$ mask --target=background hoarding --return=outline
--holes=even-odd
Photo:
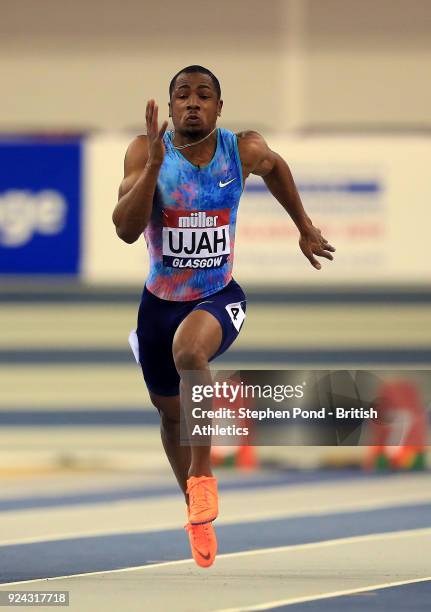
[[[252,176],[248,179],[239,208],[235,250],[234,274],[237,279],[250,285],[276,284],[286,288],[291,284],[362,284],[427,283],[431,278],[426,254],[427,224],[419,222],[426,217],[428,204],[431,200],[431,186],[427,178],[427,168],[431,159],[431,142],[428,138],[408,137],[371,137],[269,138],[270,146],[284,157],[292,171],[306,209],[313,221],[337,249],[336,264],[325,263],[320,274],[313,269],[298,248],[298,232],[287,214],[269,192],[261,178]],[[141,238],[131,246],[117,238],[111,217],[123,171],[123,158],[130,138],[102,135],[88,141],[85,189],[85,225],[83,275],[87,282],[143,283],[149,268],[145,241]]]
[[[15,139],[17,140],[0,142],[0,274],[16,275],[44,274],[75,275],[79,273],[80,265],[81,218],[81,145],[79,141],[58,143],[40,142],[30,139]]]

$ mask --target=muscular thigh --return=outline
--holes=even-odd
[[[204,310],[196,309],[186,316],[176,331],[173,341],[173,350],[174,360],[178,369],[181,358],[185,360],[185,366],[187,367],[187,360],[189,360],[190,369],[194,369],[200,358],[204,365],[218,350],[221,344],[222,338],[222,329],[218,320],[210,313]]]
[[[239,334],[246,316],[246,299],[243,291],[236,281],[232,280],[225,288],[197,303],[185,320],[181,323],[174,337],[174,357],[179,348],[185,347],[193,352],[199,351],[210,361],[225,352],[237,338]]]

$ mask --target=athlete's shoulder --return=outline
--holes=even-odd
[[[246,130],[236,134],[239,154],[246,174],[258,174],[262,176],[268,172],[273,167],[273,158],[274,154],[270,149],[264,137],[258,132],[254,130]]]
[[[147,135],[136,135],[128,146],[126,151],[124,163],[126,176],[130,172],[145,166],[148,158],[148,140]]]
[[[147,135],[142,134],[134,137],[133,139],[129,144],[126,151],[126,157],[132,157],[136,155],[140,155],[144,152],[148,153],[148,139]]]
[[[263,137],[260,133],[255,130],[242,130],[244,131],[237,132],[236,135],[239,141],[240,140],[248,140],[263,139]]]
[[[245,130],[247,131],[242,131],[236,134],[238,144],[238,148],[242,159],[248,160],[248,159],[252,160],[260,158],[268,152],[269,148],[263,136],[259,132],[252,130]]]
[[[236,133],[236,137],[238,142],[238,146],[239,146],[245,149],[249,148],[253,149],[266,147],[268,146],[263,136],[258,132],[254,130],[244,130]]]

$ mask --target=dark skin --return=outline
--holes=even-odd
[[[160,168],[163,162],[165,150],[162,139],[168,125],[166,120],[159,128],[158,107],[153,99],[147,103],[146,114],[147,136],[137,136],[129,146],[125,157],[124,178],[119,189],[119,201],[113,213],[113,219],[118,236],[128,243],[136,242],[150,220],[154,195]],[[237,133],[238,146],[244,181],[251,174],[261,176],[272,194],[289,214],[298,228],[300,249],[316,270],[321,269],[321,264],[316,257],[332,260],[334,249],[311,222],[304,209],[287,163],[276,153],[270,149],[262,136],[253,130]],[[175,129],[175,146],[199,141],[212,132],[222,111],[223,101],[218,98],[211,76],[201,73],[181,73],[176,80],[169,106],[169,113]],[[179,419],[182,395],[186,392],[181,385],[180,396],[168,397],[150,394],[151,400],[160,412],[162,441],[167,455],[182,490],[186,495],[186,481],[189,476],[211,475],[210,456],[210,446],[179,446]],[[210,381],[208,362],[221,345],[222,331],[219,323],[208,311],[198,310],[187,316],[177,329],[172,347],[175,364],[180,375],[187,370],[199,370],[202,374],[202,382]],[[203,142],[181,150],[183,156],[198,167],[209,164],[215,153],[217,138],[215,131]]]

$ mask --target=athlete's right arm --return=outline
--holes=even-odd
[[[160,131],[157,123],[158,108],[154,101],[150,100],[147,105],[146,117],[147,127],[147,136],[139,136],[134,139],[127,149],[124,165],[124,178],[120,185],[118,202],[113,212],[112,219],[116,227],[117,234],[121,239],[130,244],[137,240],[147,225],[151,216],[154,195],[160,168],[163,162],[164,154],[163,136],[169,123],[164,122]]]

